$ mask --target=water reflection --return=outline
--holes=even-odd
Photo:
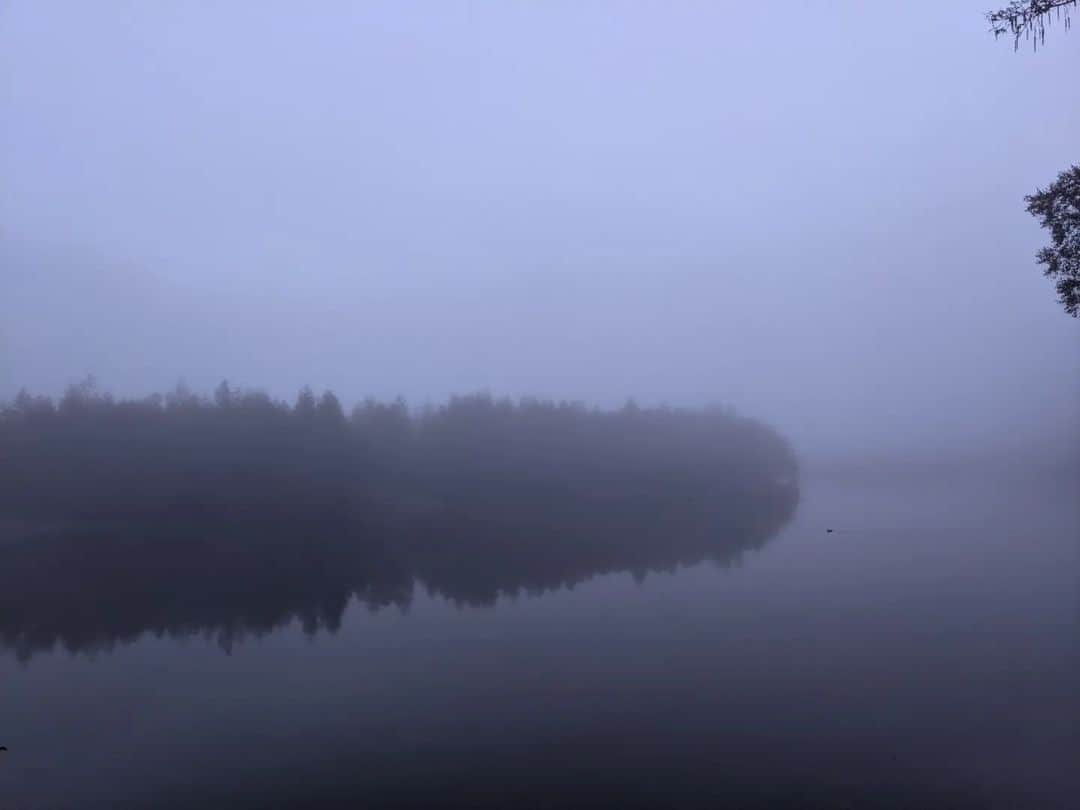
[[[737,493],[720,503],[652,504],[642,499],[598,503],[492,504],[480,509],[398,507],[359,519],[344,511],[289,517],[197,518],[188,514],[155,523],[76,526],[37,532],[5,544],[0,572],[0,645],[23,661],[58,645],[73,653],[94,653],[151,634],[173,638],[197,635],[215,638],[226,652],[246,637],[263,635],[298,619],[307,634],[336,631],[352,598],[375,611],[392,605],[406,610],[418,585],[463,606],[492,604],[502,595],[535,594],[567,587],[604,573],[631,572],[637,577],[709,560],[725,566],[767,542],[793,516],[798,500],[797,488],[785,486],[769,491]]]

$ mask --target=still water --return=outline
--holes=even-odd
[[[208,584],[178,563],[155,573],[138,594],[98,572],[88,596],[85,577],[94,555],[60,557],[46,546],[32,563],[10,538],[3,554],[43,576],[9,597],[0,624],[0,765],[0,808],[189,806],[316,807],[937,807],[1066,808],[1079,796],[1077,554],[1080,508],[1073,485],[956,476],[885,481],[809,477],[803,481],[795,513],[705,553],[638,555],[624,562],[598,545],[576,567],[536,552],[506,563],[493,581],[474,558],[442,554],[430,569],[350,582],[331,561],[313,573],[283,561],[272,573],[273,586],[245,584],[241,565],[230,588]]]

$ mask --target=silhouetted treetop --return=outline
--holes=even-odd
[[[1056,180],[1046,188],[1026,197],[1027,210],[1039,219],[1041,225],[1050,232],[1051,244],[1039,250],[1037,257],[1038,262],[1045,266],[1044,275],[1055,280],[1059,300],[1067,312],[1075,317],[1080,316],[1080,164],[1061,173]]]

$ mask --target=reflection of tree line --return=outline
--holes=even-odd
[[[749,502],[740,500],[713,521],[667,515],[651,520],[632,511],[581,515],[578,524],[486,522],[482,516],[440,510],[399,520],[396,526],[351,521],[345,518],[184,522],[57,530],[7,544],[0,573],[0,643],[24,658],[58,644],[74,652],[90,652],[133,640],[146,633],[166,636],[211,635],[227,648],[247,635],[260,635],[298,619],[306,633],[338,629],[347,604],[353,597],[373,610],[392,605],[408,607],[416,583],[461,605],[491,604],[499,595],[532,594],[569,586],[603,573],[629,571],[639,576],[709,559],[725,564],[764,544],[792,514],[798,497],[795,489],[783,489]]]
[[[227,647],[243,635],[264,633],[298,618],[307,632],[336,628],[351,597],[372,607],[409,604],[415,582],[461,604],[487,604],[499,595],[559,589],[604,572],[665,570],[706,559],[727,562],[765,542],[790,516],[797,500],[795,460],[786,443],[767,427],[724,411],[645,410],[632,406],[603,413],[574,405],[468,396],[413,416],[400,404],[362,403],[347,419],[332,394],[316,399],[305,390],[294,407],[221,387],[211,402],[179,391],[165,398],[119,403],[82,385],[57,403],[24,395],[0,413],[0,513],[65,526],[4,543],[0,574],[0,642],[25,657],[59,643],[75,651],[90,651],[151,632],[161,635],[213,634]]]

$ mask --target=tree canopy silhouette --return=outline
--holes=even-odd
[[[1040,249],[1037,255],[1038,263],[1045,265],[1044,275],[1055,280],[1059,300],[1069,314],[1075,317],[1080,316],[1080,165],[1074,165],[1059,175],[1057,179],[1046,188],[1026,197],[1027,209],[1031,214],[1039,218],[1041,225],[1050,232],[1051,244]]]
[[[705,504],[720,493],[762,491],[797,478],[797,463],[786,441],[767,426],[722,409],[688,410],[628,407],[613,411],[590,410],[579,404],[528,399],[515,402],[482,394],[455,398],[412,415],[404,403],[362,402],[348,418],[336,395],[303,390],[292,407],[261,392],[237,390],[222,382],[211,398],[200,397],[181,385],[167,395],[120,401],[98,391],[91,379],[70,387],[59,401],[22,392],[0,412],[0,513],[40,519],[122,519],[168,514],[309,513],[313,510],[367,513],[386,508],[417,508],[424,504],[451,504],[461,512],[482,511],[488,518],[500,510],[518,516],[529,510],[550,520],[592,501],[646,504],[657,510],[675,502]]]

